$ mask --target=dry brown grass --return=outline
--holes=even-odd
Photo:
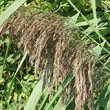
[[[75,79],[73,79],[66,89],[63,95],[63,97],[67,97],[74,86],[75,90],[73,90],[73,95],[75,91],[75,98],[76,110],[83,110],[85,102],[88,100],[88,106],[90,110],[93,110],[93,107],[94,103],[92,93],[93,95],[93,89],[95,80],[94,77],[94,70],[95,60],[94,56],[89,54],[87,50],[88,47],[83,44],[80,40],[80,37],[83,35],[80,33],[80,29],[72,28],[68,27],[70,26],[65,26],[64,23],[68,21],[68,19],[59,15],[52,13],[44,12],[40,11],[36,12],[32,12],[31,9],[20,8],[17,12],[7,19],[4,24],[0,27],[0,37],[2,37],[4,33],[8,30],[9,30],[9,36],[10,40],[14,40],[17,44],[19,49],[23,47],[24,51],[28,51],[29,56],[29,62],[34,63],[35,63],[35,77],[37,72],[41,72],[47,64],[46,77],[49,87],[50,92],[50,96],[52,95],[53,87],[58,87],[58,80],[61,76],[62,82],[63,82],[67,76],[71,72],[75,74]]]

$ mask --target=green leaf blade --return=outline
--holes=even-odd
[[[25,0],[17,0],[7,8],[1,16],[0,14],[0,27],[8,17],[14,12],[25,2],[27,1]]]

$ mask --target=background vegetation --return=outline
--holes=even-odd
[[[80,28],[81,37],[80,39],[85,45],[89,45],[91,48],[87,49],[90,53],[95,55],[96,63],[94,69],[97,73],[98,77],[93,89],[94,107],[95,110],[110,110],[110,39],[109,35],[110,25],[110,1],[108,0],[53,0],[0,0],[0,32],[2,29],[2,25],[5,20],[21,6],[26,7],[32,8],[32,12],[36,11],[52,12],[65,17],[70,18],[69,22],[69,26],[73,28],[75,27]],[[35,78],[35,65],[31,65],[28,61],[29,61],[29,56],[25,53],[22,52],[22,49],[18,49],[14,41],[10,41],[8,36],[10,32],[6,31],[5,35],[1,36],[0,34],[1,41],[0,39],[0,100],[1,98],[0,105],[0,109],[13,110],[34,110],[36,107],[36,110],[75,110],[75,101],[70,93],[69,101],[66,99],[62,102],[61,94],[74,77],[70,74],[66,79],[62,85],[60,78],[58,84],[59,82],[58,90],[53,90],[53,96],[51,100],[49,100],[49,91],[45,79],[45,75],[46,69],[43,70],[42,78],[39,78],[40,72],[37,73]],[[83,108],[86,110],[90,109],[88,106],[87,101]]]

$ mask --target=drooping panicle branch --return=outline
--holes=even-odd
[[[1,27],[0,25],[0,38],[4,35],[6,31],[9,31],[9,39],[15,41],[19,48],[24,48],[24,51],[28,51],[29,57],[29,62],[34,63],[35,63],[35,75],[39,70],[39,72],[43,70],[45,66],[46,62],[47,62],[46,78],[50,89],[50,93],[52,96],[52,91],[55,86],[57,90],[58,84],[58,80],[61,76],[62,83],[65,80],[69,73],[71,73],[75,74],[75,79],[73,79],[64,92],[67,95],[71,94],[70,93],[72,89],[74,94],[75,91],[75,96],[76,110],[83,110],[86,99],[90,100],[89,106],[92,110],[93,108],[93,97],[92,97],[94,82],[93,84],[94,68],[95,63],[94,59],[87,50],[87,46],[83,45],[82,40],[81,42],[80,38],[82,35],[79,28],[72,28],[64,24],[69,21],[68,20],[67,18],[56,14],[47,12],[39,11],[32,11],[32,9],[28,8],[20,8],[20,9],[7,19]],[[75,88],[74,90],[71,88]]]

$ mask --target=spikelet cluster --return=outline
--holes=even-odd
[[[62,82],[65,80],[69,73],[74,73],[75,77],[68,86],[63,93],[63,98],[67,97],[70,93],[72,91],[75,98],[76,110],[84,110],[84,105],[87,99],[88,101],[88,107],[92,110],[93,110],[94,103],[92,94],[93,92],[93,88],[95,80],[94,79],[94,70],[95,60],[94,56],[89,54],[87,50],[87,46],[83,45],[83,44],[80,39],[82,35],[80,32],[80,29],[76,28],[71,28],[67,25],[64,24],[69,21],[68,20],[68,19],[59,15],[52,13],[40,11],[33,11],[32,9],[28,8],[24,8],[22,7],[16,12],[6,20],[2,26],[0,26],[0,37],[2,37],[6,31],[9,31],[9,36],[10,40],[12,40],[17,44],[18,48],[20,48],[24,49],[24,52],[28,50],[29,58],[29,62],[35,64],[35,73],[40,72],[44,69],[45,65],[47,66],[46,73],[46,78],[49,88],[50,92],[50,96],[52,96],[52,93],[54,86],[57,90],[58,86],[58,79],[61,78]]]

